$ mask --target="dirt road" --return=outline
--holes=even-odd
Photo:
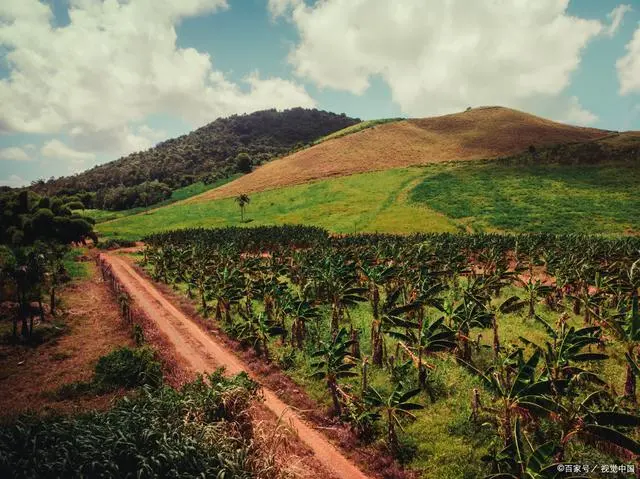
[[[199,372],[210,372],[222,365],[230,375],[250,370],[230,351],[199,327],[172,304],[148,281],[141,276],[123,259],[114,254],[101,254],[102,258],[112,266],[113,272],[127,290],[137,305],[146,312],[150,319],[155,322],[159,330],[166,335],[173,344],[179,357],[193,370]],[[312,450],[319,462],[338,478],[351,479],[368,478],[357,467],[346,458],[319,432],[308,425],[270,390],[263,388],[265,406],[285,423],[291,425],[297,432],[299,439]]]

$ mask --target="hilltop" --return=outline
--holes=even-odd
[[[156,180],[174,189],[203,180],[209,182],[230,176],[237,171],[235,158],[240,153],[248,153],[253,165],[259,165],[309,144],[317,139],[350,126],[357,124],[360,120],[337,114],[313,109],[294,108],[280,112],[274,109],[218,119],[188,134],[162,142],[148,150],[134,153],[75,175],[36,183],[31,189],[48,195],[59,194],[73,194],[83,191],[99,192],[118,187],[132,187]]]
[[[482,107],[460,113],[430,118],[404,120],[375,125],[348,135],[334,134],[333,138],[306,149],[264,165],[253,172],[221,187],[188,200],[194,202],[226,197],[304,183],[319,179],[381,170],[457,160],[489,159],[516,155],[533,146],[537,149],[555,145],[588,141],[609,136],[611,132],[597,129],[572,126],[555,122],[512,109],[497,107]]]

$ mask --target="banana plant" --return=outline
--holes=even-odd
[[[483,456],[482,460],[490,465],[493,472],[485,477],[485,479],[555,479],[566,475],[558,470],[558,464],[554,459],[560,447],[552,441],[536,446],[528,436],[523,432],[520,418],[516,418],[514,426],[512,439],[506,447],[496,453]],[[584,476],[571,475],[572,479],[577,479]]]
[[[519,416],[526,418],[550,416],[556,409],[555,401],[552,397],[553,391],[561,391],[566,387],[567,381],[553,381],[537,373],[537,368],[542,355],[540,350],[535,350],[529,359],[525,360],[521,349],[517,349],[501,362],[483,372],[461,359],[458,360],[480,379],[484,385],[493,395],[497,404],[495,408],[488,409],[496,415],[498,427],[507,446],[512,439],[513,429],[513,420]]]
[[[600,326],[591,326],[578,329],[568,326],[565,321],[560,321],[559,329],[555,329],[543,319],[536,315],[535,319],[544,327],[551,340],[545,342],[543,348],[521,336],[519,339],[524,343],[532,346],[541,352],[544,358],[544,366],[549,378],[555,381],[563,379],[571,379],[575,376],[580,375],[582,379],[586,379],[599,384],[604,382],[594,374],[576,365],[576,363],[581,363],[589,361],[605,361],[609,356],[602,353],[584,351],[584,348],[598,345],[601,341],[600,337],[602,332]]]
[[[313,353],[312,357],[315,358],[311,365],[314,371],[310,376],[315,379],[325,380],[333,402],[334,413],[338,416],[342,416],[342,408],[339,395],[338,380],[351,377],[356,377],[357,373],[352,370],[357,366],[351,355],[350,349],[354,342],[349,339],[348,331],[344,328],[341,328],[336,335],[332,337],[331,341],[322,345],[320,349]]]
[[[399,448],[397,432],[396,427],[405,432],[401,421],[406,418],[415,420],[415,416],[412,411],[423,409],[422,405],[409,401],[420,393],[420,389],[416,389],[405,391],[403,383],[398,383],[389,396],[383,396],[378,390],[370,386],[365,393],[365,403],[376,410],[379,415],[385,418],[387,433],[387,444],[390,450],[394,454],[398,452]]]

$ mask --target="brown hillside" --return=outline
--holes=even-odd
[[[323,142],[313,147],[264,165],[253,172],[221,187],[186,201],[199,201],[226,197],[303,183],[313,180],[334,176],[342,176],[376,170],[454,160],[469,160],[502,157],[522,152],[532,145],[536,147],[589,140],[606,136],[609,132],[602,130],[565,125],[511,109],[496,107],[483,107],[466,112],[431,118],[409,120],[381,125],[339,138]]]

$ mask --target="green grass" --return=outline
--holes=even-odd
[[[380,119],[363,121],[354,125],[348,127],[328,135],[317,140],[312,143],[315,145],[331,139],[339,138],[383,124],[395,122],[405,120],[405,118],[390,118],[386,119]]]
[[[300,185],[288,188],[263,192],[251,195],[251,201],[246,210],[246,226],[252,226],[287,223],[291,224],[300,223],[322,226],[339,233],[386,231],[397,231],[407,233],[426,229],[440,231],[455,231],[455,225],[444,217],[426,208],[409,205],[403,198],[411,184],[423,177],[425,170],[421,168],[410,168],[363,174]],[[104,237],[116,237],[135,240],[147,234],[170,229],[204,226],[211,227],[241,225],[239,209],[233,198],[205,202],[173,205],[98,225],[98,232]]]
[[[507,165],[491,162],[477,164],[467,163],[426,177],[411,193],[410,198],[414,203],[427,205],[453,219],[467,223],[479,229],[525,232],[546,231],[556,233],[620,233],[640,230],[640,196],[636,193],[640,180],[640,167],[628,165],[571,166],[567,165]]]
[[[88,265],[86,262],[76,261],[77,256],[86,255],[86,248],[74,247],[69,250],[65,255],[63,259],[64,267],[71,278],[81,280],[89,277],[90,274]]]
[[[78,210],[77,213],[87,216],[94,219],[98,223],[114,220],[120,218],[137,214],[171,204],[200,194],[223,185],[237,178],[242,175],[237,174],[230,177],[222,179],[210,184],[199,182],[177,189],[173,191],[171,197],[164,201],[147,207],[139,207],[126,210],[114,211],[95,209]]]
[[[246,212],[246,226],[289,224],[295,223],[321,226],[337,233],[370,232],[410,233],[415,232],[446,232],[464,228],[490,231],[621,234],[640,231],[640,197],[635,192],[640,180],[640,167],[627,165],[559,166],[508,165],[488,161],[459,164],[442,164],[423,167],[401,168],[331,179],[253,194]],[[96,225],[101,236],[137,240],[148,234],[173,229],[192,227],[219,227],[241,225],[239,209],[233,198],[171,205]]]

